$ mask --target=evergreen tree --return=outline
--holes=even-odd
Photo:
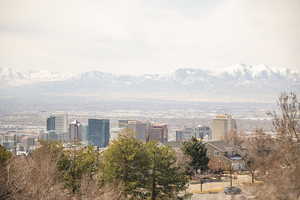
[[[0,146],[0,166],[4,165],[11,157],[12,156],[11,152],[7,151],[1,144]]]
[[[88,176],[91,180],[96,173],[99,167],[99,153],[94,151],[93,147],[89,146],[89,147],[79,150],[72,150],[64,152],[59,159],[57,163],[58,169],[61,173],[62,175],[61,179],[62,178],[65,184],[65,187],[69,189],[74,193],[80,192],[81,180],[83,176],[84,175]]]
[[[104,184],[121,184],[122,196],[127,199],[146,199],[146,181],[148,173],[149,167],[150,162],[149,157],[144,144],[130,135],[126,135],[122,134],[115,140],[111,143],[107,150],[104,151],[102,161],[102,169],[101,174]]]
[[[183,150],[184,154],[190,156],[191,160],[189,164],[196,174],[197,174],[198,170],[202,170],[200,171],[202,172],[208,169],[208,165],[209,159],[207,156],[207,150],[203,142],[194,137],[189,141],[187,141],[183,143],[182,152]]]
[[[134,138],[132,134],[121,134],[116,141],[115,139],[110,145],[107,150],[104,151],[102,161],[102,166],[100,171],[102,178],[104,184],[113,185],[117,186],[121,185],[122,195],[124,199],[149,199],[153,200],[164,199],[175,199],[177,192],[184,190],[188,180],[184,170],[180,166],[176,165],[176,159],[175,152],[170,147],[162,146],[154,142],[144,143]]]
[[[151,200],[162,199],[175,199],[178,192],[184,190],[188,180],[185,174],[183,169],[176,165],[176,158],[175,153],[170,147],[164,146],[160,146],[156,143],[150,142],[146,144],[149,155],[150,161],[150,168],[147,183],[147,189],[150,194]]]

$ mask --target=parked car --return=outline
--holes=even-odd
[[[227,187],[224,189],[224,193],[227,195],[233,195],[240,194],[241,193],[241,189],[237,187]]]

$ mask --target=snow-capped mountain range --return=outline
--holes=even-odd
[[[213,79],[218,79],[230,81],[238,81],[238,84],[246,84],[252,81],[262,80],[269,81],[283,80],[283,79],[291,81],[299,81],[300,76],[299,72],[290,70],[286,68],[279,70],[272,69],[272,68],[265,65],[258,65],[254,66],[241,64],[226,68],[226,70],[218,72],[211,71],[192,68],[181,68],[172,73],[166,75],[154,74],[145,74],[140,76],[124,75],[116,75],[99,71],[91,71],[78,74],[64,74],[56,72],[51,72],[43,70],[39,71],[35,70],[24,71],[20,71],[10,68],[0,68],[0,87],[15,86],[21,86],[27,84],[31,84],[45,82],[69,81],[71,80],[75,81],[92,80],[107,81],[112,83],[117,82],[128,85],[143,81],[171,81],[180,82],[184,85],[188,85],[193,83],[213,81]]]
[[[212,98],[216,100],[221,99],[239,98],[244,100],[251,99],[258,97],[263,100],[276,96],[283,91],[291,91],[300,92],[300,73],[287,69],[277,69],[264,65],[259,65],[253,66],[249,65],[239,64],[218,72],[192,68],[181,68],[170,74],[146,74],[138,76],[128,75],[116,75],[97,71],[93,71],[76,74],[71,74],[67,75],[63,74],[45,71],[30,71],[22,72],[9,68],[0,68],[0,93],[10,96],[16,93],[37,94],[72,94],[72,95],[80,93],[80,95],[89,94],[95,94],[107,96],[114,94],[127,94],[128,96],[153,97],[158,95],[175,99],[179,97],[196,97],[197,95],[202,98],[208,99]]]
[[[0,87],[15,86],[20,86],[22,85],[36,83],[41,82],[56,81],[65,80],[71,77],[73,75],[65,75],[55,72],[51,72],[43,70],[39,71],[35,70],[23,71],[18,71],[14,69],[10,68],[0,68],[0,83],[1,83]]]

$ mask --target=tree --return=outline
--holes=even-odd
[[[0,147],[0,166],[2,166],[6,164],[6,163],[12,156],[11,152],[7,151],[1,144]]]
[[[7,177],[8,179],[7,172],[6,168],[8,163],[8,162],[12,157],[12,156],[11,152],[7,151],[4,147],[0,145],[0,199],[8,199],[8,197],[10,193],[9,189],[7,185]]]
[[[188,180],[184,168],[178,165],[175,152],[170,147],[162,146],[155,142],[150,142],[144,143],[134,138],[132,133],[125,129],[125,132],[121,133],[117,139],[113,141],[107,149],[103,153],[101,160],[101,167],[100,174],[102,181],[102,187],[108,186],[117,185],[121,191],[121,195],[123,199],[150,199],[154,200],[161,199],[174,199],[179,191],[183,190]]]
[[[238,132],[235,130],[230,131],[228,134],[227,134],[225,138],[225,142],[226,142],[231,145],[238,148],[238,149],[242,149],[242,148],[244,141],[244,133],[242,132]]]
[[[146,144],[146,145],[150,160],[150,168],[148,177],[147,182],[147,188],[150,193],[151,200],[162,199],[175,199],[178,192],[184,190],[187,183],[188,179],[183,168],[176,166],[176,158],[175,153],[170,147],[164,146],[160,146],[154,142],[150,142]]]
[[[273,140],[270,136],[266,135],[262,129],[259,129],[252,133],[255,136],[245,139],[244,138],[243,149],[241,156],[245,164],[246,169],[250,172],[251,176],[251,182],[254,183],[255,179],[257,173],[260,173],[260,175],[264,175],[268,169],[270,164],[271,160],[267,159],[271,151],[273,144]]]
[[[7,183],[10,193],[9,197],[4,199],[42,199],[47,200],[62,199],[66,199],[66,195],[63,191],[63,186],[59,180],[59,175],[56,164],[57,159],[62,151],[62,146],[58,143],[53,143],[41,142],[41,147],[36,150],[28,156],[17,156],[13,157],[7,165],[6,169],[8,178]]]
[[[72,193],[76,193],[80,192],[82,178],[84,177],[86,181],[93,181],[95,175],[99,167],[99,156],[98,152],[94,151],[93,147],[89,145],[89,147],[78,150],[74,149],[72,150],[66,151],[62,154],[57,163],[58,170],[60,171],[62,179],[65,183],[65,187],[71,190]]]
[[[73,155],[68,151],[64,150],[62,144],[55,142],[45,142],[41,141],[41,147],[40,147],[27,156],[13,156],[7,160],[0,171],[0,199],[14,200],[19,199],[23,200],[28,199],[33,199],[54,200],[58,199],[63,200],[77,199],[96,200],[105,200],[118,199],[119,195],[118,191],[118,187],[107,187],[99,188],[98,181],[97,172],[94,171],[96,163],[98,163],[94,156],[98,156],[98,152],[96,152],[91,148],[74,151],[74,155],[76,155],[76,161],[74,167],[74,172],[81,174],[81,178],[73,179],[72,178],[64,179],[70,175],[69,168],[58,170],[58,164],[63,157],[70,163],[70,159],[69,154]],[[79,187],[76,193],[68,193],[66,189],[66,184],[76,183]],[[73,182],[65,182],[68,180],[73,180]],[[9,153],[8,150],[5,154]]]
[[[147,191],[145,190],[147,182],[146,182],[149,169],[150,161],[145,145],[141,141],[137,140],[131,136],[124,134],[120,134],[120,136],[110,144],[110,146],[104,151],[101,162],[101,176],[104,184],[110,184],[121,185],[122,197],[126,199],[145,199],[146,197]]]
[[[192,168],[193,169],[195,174],[199,173],[198,172],[198,170],[201,170],[201,173],[206,170],[208,169],[208,165],[209,159],[207,156],[207,150],[203,142],[199,140],[198,140],[194,137],[189,141],[187,141],[183,143],[182,151],[187,155],[190,156],[191,160],[189,164]]]
[[[278,102],[279,108],[279,112],[269,113],[273,118],[273,125],[276,133],[271,136],[266,136],[262,134],[256,137],[255,149],[256,155],[254,158],[254,162],[258,163],[258,167],[257,171],[261,174],[261,178],[265,183],[257,189],[257,194],[258,199],[280,200],[281,199],[292,200],[300,198],[300,147],[299,149],[300,143],[299,137],[300,131],[300,126],[299,122],[300,116],[300,105],[298,100],[296,94],[292,93],[288,94],[284,93],[279,98]]]
[[[255,160],[255,157],[257,157],[258,148],[260,148],[259,144],[263,144],[261,143],[265,140],[257,141],[257,137],[251,138],[246,138],[243,133],[243,132],[238,133],[237,131],[232,131],[227,135],[226,140],[226,142],[234,146],[237,151],[239,156],[241,156],[242,159],[244,163],[246,169],[248,170],[251,175],[252,183],[254,183],[256,170],[258,167],[258,160]],[[252,134],[257,135],[262,135],[263,131],[261,130],[257,130]]]
[[[212,157],[214,158],[210,159],[208,165],[209,169],[213,171],[213,172],[218,174],[224,172],[222,171],[230,170],[231,163],[228,160],[227,162],[223,159],[222,159],[219,157]]]

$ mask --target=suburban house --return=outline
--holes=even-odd
[[[233,170],[243,170],[245,169],[245,165],[243,160],[239,153],[240,151],[238,148],[232,145],[227,143],[224,141],[208,141],[210,142],[206,142],[205,145],[207,149],[207,154],[210,159],[214,158],[218,158],[224,161],[224,162],[228,162],[232,167]]]

